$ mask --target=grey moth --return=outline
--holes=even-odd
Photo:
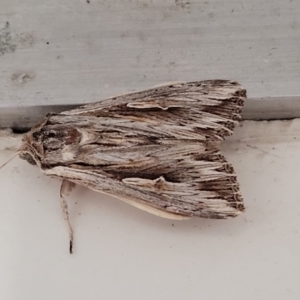
[[[158,216],[173,219],[183,219],[194,217],[221,219],[238,216],[244,210],[244,206],[235,172],[219,150],[219,142],[231,134],[241,118],[241,111],[246,95],[246,90],[236,82],[225,80],[208,80],[184,83],[175,83],[114,97],[57,114],[51,113],[24,135],[19,152],[19,157],[37,166],[44,174],[62,179],[61,202],[65,218],[69,224],[70,244],[70,252],[72,252],[73,233],[69,220],[67,206],[64,196],[75,184],[82,185],[95,191],[109,194]]]

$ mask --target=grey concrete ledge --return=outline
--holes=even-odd
[[[245,107],[243,111],[243,120],[263,120],[286,119],[300,118],[300,96],[298,97],[289,97],[255,98],[249,98],[246,100]],[[44,105],[42,106],[12,107],[5,107],[0,109],[0,128],[12,128],[17,131],[23,131],[27,130],[35,124],[49,112],[55,112],[57,113],[80,106],[78,105]]]

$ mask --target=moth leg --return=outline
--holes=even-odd
[[[67,223],[69,234],[69,239],[70,243],[69,248],[70,254],[72,253],[73,245],[73,231],[69,218],[68,210],[68,206],[66,200],[65,201],[65,196],[68,195],[71,190],[75,187],[75,183],[73,183],[67,180],[63,179],[61,186],[60,193],[60,202],[63,215],[63,216]]]

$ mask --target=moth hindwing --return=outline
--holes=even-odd
[[[38,166],[44,174],[61,178],[67,181],[85,186],[93,190],[109,194],[163,217],[176,218],[194,217],[221,218],[234,217],[244,210],[243,201],[239,191],[239,186],[233,168],[219,152],[218,143],[231,134],[241,118],[241,110],[247,92],[237,82],[222,80],[211,80],[185,83],[172,84],[111,98],[57,114],[49,114],[25,135],[20,150],[20,157]]]

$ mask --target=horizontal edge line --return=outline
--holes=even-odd
[[[245,106],[242,114],[243,120],[279,120],[300,118],[300,96],[287,96],[282,97],[254,98],[248,98],[245,102]],[[76,105],[50,105],[36,106],[14,107],[2,107],[0,110],[0,128],[12,128],[16,130],[24,131],[30,128],[42,119],[48,112],[58,113],[81,106],[82,104]]]

